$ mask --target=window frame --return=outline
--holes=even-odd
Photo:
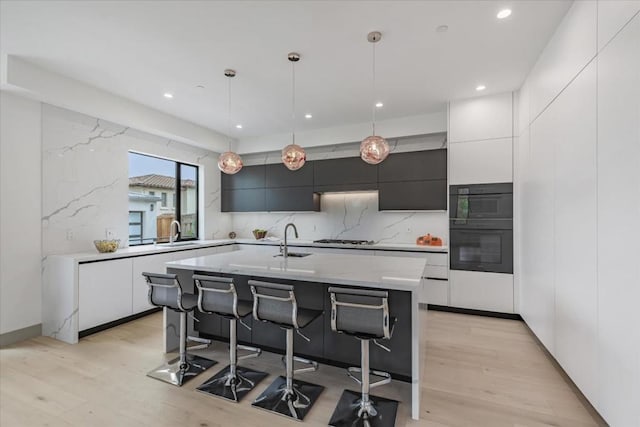
[[[178,238],[174,241],[194,241],[199,240],[199,232],[201,221],[200,202],[199,204],[200,193],[200,169],[199,165],[162,157],[130,150],[129,149],[128,154],[134,154],[142,156],[150,157],[172,162],[175,164],[175,178],[174,195],[176,202],[173,207],[175,215],[175,219],[182,225],[181,200],[180,194],[182,181],[181,172],[181,165],[195,168],[195,214],[196,220],[195,237],[182,238],[182,232],[180,232]],[[153,244],[153,242],[147,243],[132,244],[129,241],[129,246],[140,246]],[[140,241],[144,240],[143,236],[141,236]],[[144,234],[144,228],[140,231]],[[167,205],[168,203],[168,193],[167,195]],[[167,194],[162,192],[161,192],[161,194]]]

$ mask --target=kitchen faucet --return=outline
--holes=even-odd
[[[181,227],[179,221],[175,220],[173,220],[170,224],[170,230],[169,243],[173,245],[174,241],[178,238],[178,235],[181,231]],[[177,230],[175,234],[173,232],[173,227],[175,223]]]
[[[284,235],[284,240],[283,257],[286,258],[288,257],[288,255],[287,232],[289,227],[293,227],[294,233],[295,233],[295,237],[298,238],[299,237],[298,232],[296,227],[293,223],[289,223],[285,226]]]

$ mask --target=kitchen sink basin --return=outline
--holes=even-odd
[[[196,242],[187,241],[183,242],[163,243],[157,244],[157,246],[166,247],[177,247],[184,246],[195,245],[199,244]]]
[[[288,252],[288,257],[296,257],[300,258],[305,257],[311,255],[311,253],[302,253],[292,252]],[[281,257],[284,255],[282,254],[277,254],[273,256],[276,257]]]

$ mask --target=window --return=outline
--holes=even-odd
[[[181,232],[177,240],[190,240],[198,238],[199,213],[198,208],[198,167],[166,159],[130,152],[129,157],[129,245],[151,244],[155,241],[161,243],[169,241],[171,221],[176,220],[181,223]]]

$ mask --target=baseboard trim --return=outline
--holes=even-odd
[[[146,316],[160,311],[163,309],[159,307],[155,307],[155,308],[136,314],[120,319],[90,328],[85,330],[79,331],[78,336],[79,338],[83,338],[92,334],[94,334],[123,324]]]
[[[523,321],[522,317],[518,314],[514,313],[505,313],[489,311],[463,308],[444,306],[428,304],[427,307],[429,310],[438,311],[450,312],[454,313],[472,315],[498,318]],[[424,303],[419,305],[424,306]]]
[[[28,327],[5,333],[0,335],[0,348],[6,347],[16,343],[22,341],[41,336],[42,334],[42,324],[37,324]]]

